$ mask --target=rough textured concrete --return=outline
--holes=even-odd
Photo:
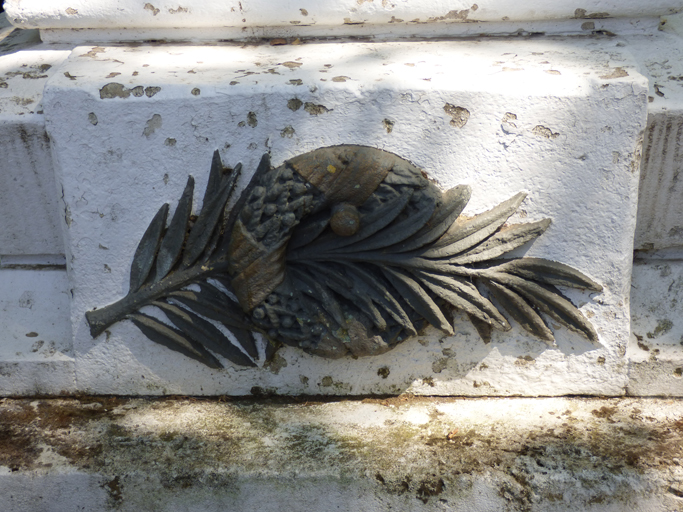
[[[113,398],[3,400],[0,404],[0,491],[6,508],[14,512],[60,510],[184,511],[255,510],[327,511],[331,510],[476,511],[678,511],[683,505],[683,402],[674,400],[596,399],[566,398],[542,399],[445,399],[404,397],[333,402],[302,399],[294,402],[181,399],[150,400]]]
[[[438,42],[334,45],[335,60],[330,61],[330,46],[324,43],[299,46],[223,45],[200,47],[78,47],[49,82],[45,91],[46,113],[59,185],[64,191],[63,225],[73,294],[72,317],[79,388],[92,393],[134,393],[245,394],[254,386],[290,393],[356,394],[413,392],[427,394],[620,394],[627,380],[623,357],[628,339],[628,296],[636,200],[639,137],[645,126],[646,82],[635,70],[624,42],[610,38],[560,39],[555,40]],[[287,348],[265,369],[212,371],[148,341],[128,321],[117,324],[93,341],[85,322],[84,311],[113,302],[127,292],[131,259],[140,238],[159,206],[165,202],[175,205],[190,172],[197,181],[196,191],[205,187],[211,155],[217,148],[227,166],[243,162],[247,179],[264,152],[270,151],[274,165],[303,152],[336,144],[365,144],[394,152],[421,167],[445,189],[466,182],[474,193],[465,215],[484,211],[521,190],[530,192],[514,222],[552,218],[553,224],[542,237],[517,254],[548,258],[571,265],[605,286],[600,296],[574,291],[570,294],[598,330],[602,346],[596,347],[564,329],[555,329],[557,349],[514,330],[484,345],[468,322],[458,318],[456,335],[445,339],[433,331],[382,356],[328,362]]]

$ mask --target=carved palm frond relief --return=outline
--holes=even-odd
[[[552,345],[554,338],[544,316],[596,343],[598,338],[593,326],[556,286],[602,290],[601,286],[570,266],[537,258],[499,259],[509,252],[539,237],[550,226],[550,219],[509,226],[505,224],[526,197],[521,192],[488,211],[470,218],[461,215],[470,198],[470,187],[461,185],[442,192],[409,162],[388,152],[361,146],[335,146],[300,155],[273,169],[266,154],[252,179],[231,210],[227,211],[241,168],[225,169],[216,151],[201,210],[192,218],[193,180],[191,176],[169,222],[169,205],[163,205],[142,237],[131,266],[129,294],[117,303],[86,313],[94,337],[119,320],[130,319],[149,339],[216,368],[223,366],[217,355],[238,365],[255,366],[259,357],[253,333],[262,332],[268,343],[267,358],[283,343],[323,357],[362,356],[383,353],[430,324],[448,334],[453,334],[452,309],[466,313],[485,342],[494,330],[508,331],[511,327],[508,318],[536,337]],[[154,317],[139,310],[153,305],[160,314]]]

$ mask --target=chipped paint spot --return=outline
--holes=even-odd
[[[607,12],[601,12],[587,13],[586,9],[581,8],[577,8],[574,13],[574,19],[602,19],[610,17],[610,14]]]
[[[143,135],[148,138],[158,129],[162,126],[162,117],[158,114],[154,114],[147,122],[145,127],[143,131]]]
[[[172,147],[175,146],[177,142],[175,138],[167,138],[164,143],[165,147],[166,146]],[[165,175],[165,182],[169,181],[168,180],[168,175]]]
[[[612,79],[625,77],[629,76],[628,72],[626,71],[621,67],[615,67],[610,73],[603,75],[602,75],[598,78],[605,79]]]
[[[304,105],[304,110],[310,114],[315,116],[329,112],[330,110],[323,105],[311,103],[312,102],[306,102]]]
[[[287,106],[291,111],[296,111],[302,107],[303,103],[302,101],[297,98],[293,98],[289,100],[288,99]]]
[[[153,96],[159,92],[160,90],[161,92],[161,87],[151,87],[151,86],[145,88],[145,92],[146,96],[151,98]]]
[[[170,14],[185,13],[189,12],[190,11],[186,8],[180,6],[176,9],[169,8],[168,11]]]
[[[302,66],[302,63],[298,62],[291,61],[287,61],[280,64],[291,69],[294,69]]]
[[[585,22],[581,25],[581,29],[584,30],[594,30],[595,28],[595,23],[593,22]]]
[[[100,89],[100,99],[110,99],[118,97],[121,98],[129,98],[131,91],[119,83],[109,83]]]
[[[78,10],[70,7],[65,10],[66,14],[71,15],[76,15],[78,14]]]
[[[145,10],[152,12],[153,16],[156,16],[160,11],[160,10],[156,8],[150,3],[146,3],[143,8]]]
[[[301,8],[300,11],[303,16],[308,16],[308,14],[309,14],[307,10],[303,8]]]
[[[548,139],[554,139],[561,135],[557,132],[552,132],[551,129],[541,125],[537,125],[531,130],[534,135]]]
[[[289,80],[289,84],[293,85],[298,86],[302,85],[303,83],[301,79],[291,79],[293,80]]]
[[[88,114],[88,119],[90,123],[94,126],[96,126],[98,123],[98,119],[95,113],[93,112],[92,112]]]
[[[89,51],[79,56],[82,57],[96,58],[98,53],[105,53],[105,48],[99,46],[95,46]]]
[[[545,70],[546,73],[553,75],[561,75],[561,73],[560,71],[551,69],[552,70]]]
[[[350,77],[346,76],[335,76],[337,77],[333,77],[332,80],[334,82],[345,82],[348,80],[350,80]]]
[[[470,116],[470,112],[465,108],[459,106],[455,106],[449,103],[446,103],[443,108],[446,113],[451,116],[450,125],[455,127],[462,128],[466,125],[468,121]]]

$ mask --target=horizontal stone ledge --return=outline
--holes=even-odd
[[[628,18],[538,20],[524,21],[479,21],[467,23],[455,22],[421,22],[405,20],[376,23],[358,23],[331,25],[322,24],[302,25],[187,27],[159,27],[155,26],[139,28],[118,27],[114,25],[108,28],[40,28],[41,39],[47,43],[66,43],[71,44],[129,42],[196,42],[273,40],[272,45],[297,44],[309,42],[313,39],[335,39],[340,43],[346,38],[362,38],[377,42],[403,39],[416,40],[439,38],[502,37],[529,37],[561,35],[640,35],[656,33],[660,25],[660,17]]]
[[[269,0],[247,0],[223,2],[207,2],[203,0],[186,0],[181,4],[167,0],[123,0],[113,3],[108,0],[7,0],[4,5],[9,19],[16,26],[24,28],[77,28],[210,27],[236,26],[241,27],[259,26],[348,25],[358,23],[379,23],[411,21],[420,22],[483,22],[575,19],[599,19],[621,17],[661,16],[683,11],[683,2],[679,0],[651,0],[647,2],[615,0],[604,1],[592,0],[582,2],[579,8],[573,3],[559,0],[524,2],[512,2],[508,0],[492,0],[445,2],[441,0],[423,0],[419,2],[404,0],[342,0],[335,2],[321,2],[313,0],[301,0],[297,2],[284,2]]]
[[[288,400],[235,400],[182,398],[149,400],[112,397],[69,399],[4,399],[0,404],[0,492],[6,507],[15,512],[42,510],[75,510],[86,502],[90,511],[121,510],[191,511],[238,510],[359,510],[363,511],[406,510],[512,510],[537,511],[678,510],[683,502],[683,402],[678,400],[554,398],[532,399],[468,399],[400,397],[331,401],[308,398]]]

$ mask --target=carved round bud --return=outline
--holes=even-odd
[[[356,233],[360,226],[360,216],[355,206],[345,203],[333,207],[332,216],[330,221],[330,225],[333,231],[340,236],[350,236]]]

